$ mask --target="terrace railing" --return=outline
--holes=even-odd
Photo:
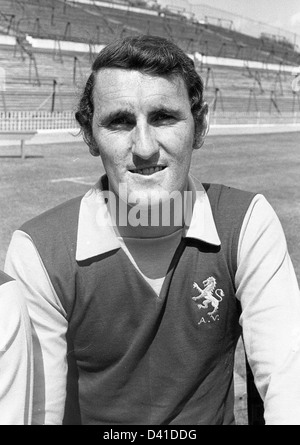
[[[254,112],[243,112],[219,111],[211,112],[209,118],[210,125],[254,125],[282,125],[293,124],[300,125],[300,111],[289,112],[279,113],[275,110],[271,112],[252,111]]]
[[[0,112],[0,131],[13,131],[17,132],[33,130],[48,130],[53,129],[57,130],[62,129],[71,129],[78,128],[74,117],[74,113],[70,111],[57,111],[53,112],[41,111],[8,111],[6,112]]]

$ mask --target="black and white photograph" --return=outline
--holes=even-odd
[[[202,438],[199,426],[300,426],[300,0],[50,0],[0,0],[0,426],[97,426],[97,440],[196,440]]]

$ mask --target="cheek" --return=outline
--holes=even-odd
[[[184,131],[177,130],[170,134],[169,141],[172,145],[173,156],[177,158],[181,162],[185,164],[190,161],[189,160],[193,150],[194,134],[194,130],[192,125],[191,127],[185,128]]]
[[[123,160],[126,153],[125,146],[126,148],[126,138],[119,135],[113,134],[108,135],[104,132],[99,132],[95,137],[103,163],[110,164],[116,168]]]

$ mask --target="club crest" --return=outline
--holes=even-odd
[[[219,320],[219,315],[217,314],[219,307],[219,305],[225,295],[222,289],[216,289],[216,279],[211,276],[203,281],[204,288],[202,289],[195,281],[193,284],[193,288],[197,290],[200,293],[196,296],[193,296],[192,299],[196,302],[197,306],[200,311],[201,318],[198,324],[205,323]]]

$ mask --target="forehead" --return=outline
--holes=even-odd
[[[100,70],[96,75],[93,93],[93,98],[95,109],[103,109],[108,107],[115,107],[125,106],[131,108],[138,107],[164,106],[179,107],[190,107],[190,103],[187,88],[183,79],[179,76],[157,76],[145,74],[135,70],[128,70],[112,68]]]

